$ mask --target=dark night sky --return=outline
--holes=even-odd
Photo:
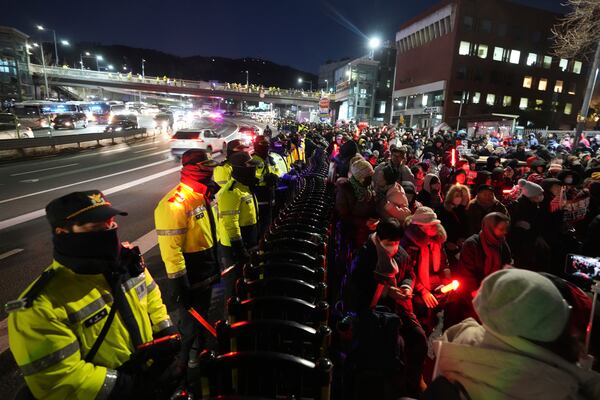
[[[393,40],[397,28],[405,21],[435,4],[438,0],[246,0],[196,1],[174,0],[170,1],[108,0],[45,0],[11,1],[5,0],[0,15],[0,25],[14,26],[26,33],[38,35],[34,25],[39,23],[56,29],[59,37],[75,42],[82,41],[106,44],[119,44],[154,49],[182,56],[197,55],[210,55],[237,58],[249,56],[258,57],[316,73],[319,65],[328,59],[338,59],[346,56],[355,57],[367,52],[365,36],[377,35],[383,39]],[[516,2],[560,12],[562,0],[516,0]]]

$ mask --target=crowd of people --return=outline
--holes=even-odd
[[[573,148],[571,141],[531,136],[521,140],[500,141],[493,137],[470,138],[451,132],[429,135],[384,125],[379,127],[301,123],[284,118],[276,123],[277,135],[256,137],[252,150],[238,140],[228,143],[224,160],[217,164],[205,150],[190,150],[183,155],[180,181],[158,202],[154,217],[161,255],[164,262],[175,310],[170,315],[138,249],[119,241],[115,216],[127,214],[113,207],[100,191],[74,192],[53,201],[45,208],[53,236],[53,264],[14,302],[9,303],[9,337],[11,350],[26,379],[28,398],[147,398],[170,395],[187,371],[197,365],[198,352],[206,346],[206,338],[196,321],[209,310],[214,287],[225,267],[247,263],[280,206],[285,202],[295,175],[318,149],[326,148],[330,158],[328,182],[335,187],[335,209],[327,255],[327,299],[333,310],[329,323],[335,330],[330,356],[335,365],[333,398],[361,398],[486,399],[600,399],[600,369],[589,354],[598,356],[598,329],[588,329],[593,302],[579,286],[589,291],[594,282],[584,271],[574,275],[564,272],[567,255],[600,257],[600,160],[597,143],[581,140]],[[160,352],[148,354],[157,344]]]
[[[587,392],[583,398],[596,398],[600,395],[597,378],[557,392],[547,379],[532,381],[526,377],[536,373],[534,366],[559,374],[572,374],[581,353],[587,322],[585,318],[574,319],[574,314],[590,316],[591,301],[574,286],[563,279],[570,279],[589,289],[591,282],[590,276],[570,277],[565,274],[565,259],[569,253],[600,257],[599,211],[600,191],[600,159],[597,145],[584,138],[573,148],[572,140],[536,137],[501,141],[492,136],[472,138],[451,132],[442,132],[433,136],[408,130],[401,131],[386,125],[376,128],[340,125],[323,129],[314,125],[330,142],[331,157],[330,180],[336,184],[336,230],[335,270],[330,269],[332,290],[346,312],[356,311],[359,323],[384,305],[400,317],[406,364],[404,393],[418,398],[426,387],[424,369],[429,340],[436,335],[436,327],[446,329],[445,340],[463,345],[462,351],[482,352],[472,357],[490,357],[484,370],[476,371],[478,361],[467,354],[453,353],[454,360],[438,360],[442,373],[460,382],[474,398],[577,398],[564,395],[569,391]],[[509,348],[522,338],[515,350],[524,353],[502,365],[493,365],[493,356],[504,357]],[[571,317],[555,315],[566,306],[558,300],[567,302],[572,309]],[[527,361],[528,372],[516,367],[517,358]],[[443,288],[455,281],[457,285],[446,295],[441,295]],[[576,293],[577,302],[557,292]],[[562,357],[560,365],[554,363],[557,354]]]

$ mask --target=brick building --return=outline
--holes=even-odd
[[[517,4],[506,0],[447,0],[402,25],[396,36],[396,76],[393,95],[394,100],[393,121],[398,122],[402,116],[407,126],[423,128],[445,122],[454,127],[469,128],[470,133],[509,130],[518,125],[527,128],[571,129],[575,126],[577,113],[581,105],[587,73],[586,65],[580,60],[561,59],[552,55],[551,29],[559,15],[551,12]]]

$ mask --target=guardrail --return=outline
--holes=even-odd
[[[96,141],[99,145],[101,140],[112,139],[113,143],[116,138],[126,138],[139,136],[143,137],[148,134],[146,127],[140,129],[134,129],[118,132],[109,132],[89,133],[68,135],[48,137],[29,138],[21,139],[8,139],[0,140],[0,150],[20,150],[28,148],[43,147],[55,147],[59,145],[72,144],[77,143],[78,147],[83,143]]]
[[[238,84],[222,83],[217,84],[205,81],[198,81],[179,79],[166,79],[158,77],[124,74],[117,72],[106,72],[69,68],[53,67],[45,66],[45,72],[50,76],[59,76],[73,78],[115,82],[124,82],[176,87],[183,87],[195,89],[216,90],[242,94],[246,93],[273,96],[282,96],[318,100],[321,96],[321,92],[317,91],[309,91],[289,89],[272,88],[253,85],[247,86]],[[44,74],[44,66],[30,63],[30,71],[41,74]]]

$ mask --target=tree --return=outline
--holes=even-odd
[[[595,82],[597,71],[600,65],[600,0],[567,0],[566,6],[571,7],[571,12],[565,15],[553,29],[555,42],[554,51],[557,56],[568,58],[579,56],[586,58],[594,52],[583,102],[578,118],[576,137],[576,142],[585,126]]]

